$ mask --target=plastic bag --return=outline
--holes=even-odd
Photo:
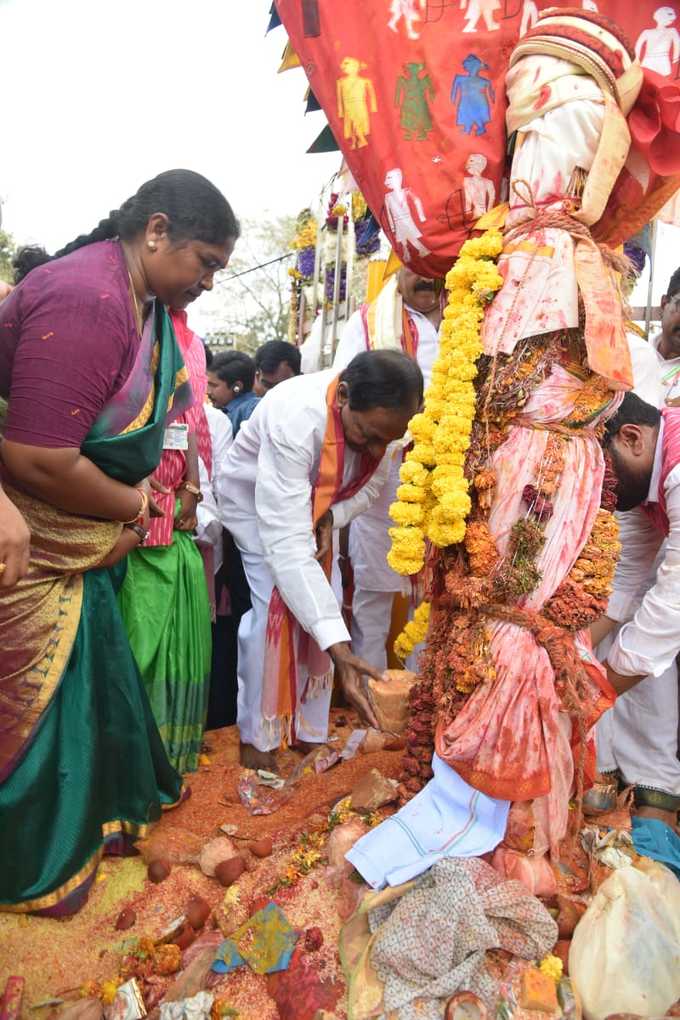
[[[644,858],[633,866],[617,870],[603,883],[574,933],[569,958],[569,973],[583,1005],[585,1020],[603,1020],[614,1013],[630,1013],[648,1017],[661,1016],[680,998],[680,884],[673,874],[662,865]]]

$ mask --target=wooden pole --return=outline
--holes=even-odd
[[[333,292],[333,302],[331,328],[329,349],[330,353],[330,358],[327,367],[332,365],[336,347],[340,289],[341,285],[342,267],[342,242],[344,222],[344,216],[340,215],[337,220],[337,226],[334,281]]]

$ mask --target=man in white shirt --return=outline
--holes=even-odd
[[[663,403],[667,406],[675,406],[680,404],[680,267],[671,276],[666,293],[661,300],[662,315],[661,322],[661,331],[650,343],[658,356],[660,378],[663,394]]]
[[[373,725],[377,723],[361,684],[363,674],[380,675],[352,653],[339,606],[320,560],[327,560],[333,529],[341,529],[368,507],[381,488],[389,464],[388,445],[402,437],[410,419],[422,402],[422,374],[413,360],[394,350],[362,353],[339,375],[333,370],[295,378],[281,384],[262,401],[240,431],[228,454],[221,517],[240,550],[251,591],[252,610],[243,617],[239,630],[238,717],[242,746],[241,762],[251,767],[272,768],[275,750],[290,727],[299,745],[323,742],[327,737],[331,687],[324,676],[304,666],[327,651],[347,700]],[[292,717],[265,708],[272,703],[269,674],[287,663],[266,661],[265,650],[276,639],[270,610],[277,605],[278,595],[298,627],[290,644]],[[337,482],[327,511],[316,517],[317,498],[331,457],[337,458]],[[335,426],[336,440],[328,440]]]
[[[627,703],[631,711],[623,711],[614,716],[615,727],[614,756],[624,781],[636,785],[636,813],[656,817],[675,825],[680,804],[680,766],[677,759],[677,683],[673,704],[665,690],[654,690],[674,665],[680,646],[680,409],[667,409],[662,413],[633,394],[627,394],[617,414],[607,424],[607,443],[618,484],[617,508],[627,512],[628,526],[607,615],[596,627],[600,635],[617,622],[623,623],[607,655],[606,666],[609,679],[622,697],[613,712]],[[664,545],[654,584],[646,591],[649,568]],[[642,694],[647,690],[650,697],[648,713],[644,702],[624,694],[633,687]],[[654,694],[664,699],[664,715],[655,711]]]
[[[680,761],[678,757],[678,734],[679,708],[677,663],[673,659],[661,674],[652,676],[618,700],[615,706],[602,717],[597,729],[598,770],[604,774],[619,772],[627,783],[634,786],[636,803],[641,811],[667,802],[672,805],[680,792]],[[680,395],[680,270],[676,270],[662,299],[662,331],[649,343],[629,333],[634,380],[634,392],[645,401],[659,408],[673,405]],[[596,637],[612,627],[610,621],[625,623],[640,603],[646,591],[654,585],[663,551],[640,562],[633,576],[625,567],[629,555],[645,554],[645,543],[640,544],[640,513],[617,514],[623,552],[606,618],[593,629]],[[611,633],[597,650],[600,658],[606,658],[613,638]],[[641,582],[638,572],[646,568],[645,577]]]
[[[347,550],[353,573],[352,621],[351,626],[352,646],[356,654],[380,671],[387,667],[387,646],[395,594],[411,595],[410,581],[396,574],[387,563],[390,542],[388,531],[392,525],[388,511],[396,496],[403,450],[396,449],[390,463],[389,472],[383,489],[371,507],[354,520],[349,531]],[[372,306],[364,305],[348,321],[336,352],[334,367],[339,372],[358,353],[370,349],[391,348],[400,349],[414,357],[423,374],[425,387],[429,385],[432,368],[438,352],[438,332],[441,321],[441,281],[424,278],[403,267],[380,293]]]

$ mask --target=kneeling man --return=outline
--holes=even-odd
[[[333,671],[347,699],[372,726],[377,724],[362,684],[362,675],[380,675],[350,652],[349,635],[330,584],[333,529],[341,529],[373,502],[385,482],[389,466],[388,445],[404,436],[409,421],[423,400],[423,378],[417,363],[399,351],[385,350],[359,353],[339,375],[331,370],[291,379],[267,395],[241,430],[230,451],[224,475],[223,522],[239,547],[251,592],[252,610],[242,618],[238,638],[238,721],[242,745],[241,762],[251,767],[272,768],[274,751],[283,741],[304,746],[326,741]]]
[[[649,728],[644,712],[644,700],[638,697],[629,704],[625,696],[614,708],[619,733],[616,763],[625,782],[636,787],[636,814],[659,818],[674,827],[680,803],[677,760],[678,704],[677,685],[658,685],[658,681],[680,653],[680,408],[668,408],[661,412],[635,395],[627,393],[616,415],[606,423],[606,442],[618,480],[617,509],[631,511],[616,576],[608,615],[592,629],[599,636],[614,625],[613,618],[624,623],[609,651],[606,664],[609,677],[619,695],[644,680],[640,692],[648,692],[658,726]],[[646,577],[665,538],[666,542],[653,586],[643,595]]]

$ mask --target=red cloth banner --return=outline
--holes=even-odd
[[[540,10],[574,6],[574,0],[543,4],[530,0],[277,0],[277,10],[353,175],[400,258],[416,271],[428,275],[442,275],[449,267],[477,217],[507,197],[504,75],[515,43],[533,26]],[[652,0],[581,0],[584,8],[612,17],[626,32],[643,67],[672,82],[680,72],[680,11],[677,2],[667,7]]]

